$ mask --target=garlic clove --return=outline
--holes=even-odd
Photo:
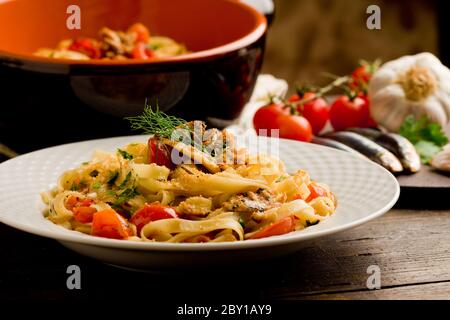
[[[444,146],[443,150],[434,156],[430,163],[432,167],[433,167],[438,170],[450,172],[450,144],[446,144],[448,145]]]

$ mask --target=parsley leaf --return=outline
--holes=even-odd
[[[117,151],[123,158],[127,160],[131,160],[133,159],[133,155],[129,153],[128,152],[121,149],[117,149]]]
[[[119,196],[114,204],[115,206],[119,206],[123,204],[125,202],[135,197],[139,194],[135,187],[131,188],[128,188],[123,191]]]
[[[423,163],[426,164],[432,159],[435,154],[442,150],[442,147],[448,143],[448,138],[440,125],[436,123],[433,123],[425,117],[416,120],[413,115],[408,115],[400,128],[399,133],[413,143]]]

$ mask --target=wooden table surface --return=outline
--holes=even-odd
[[[450,211],[425,211],[393,209],[382,217],[359,227],[319,241],[297,253],[282,259],[244,266],[237,265],[223,270],[213,270],[183,274],[146,274],[118,269],[81,256],[66,249],[55,241],[30,235],[0,224],[1,255],[0,292],[1,298],[14,299],[19,298],[62,299],[69,298],[84,299],[114,295],[122,290],[134,292],[145,291],[146,295],[156,297],[166,294],[176,300],[191,297],[204,297],[206,292],[215,292],[210,297],[214,299],[229,297],[231,292],[236,297],[256,299],[411,299],[450,299]],[[82,278],[82,289],[71,291],[66,288],[67,267],[73,264],[80,266]],[[381,272],[381,290],[367,290],[366,283],[368,277],[367,268],[371,265],[379,265]]]

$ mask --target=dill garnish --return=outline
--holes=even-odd
[[[173,116],[168,115],[161,111],[160,111],[158,105],[154,110],[147,103],[142,114],[138,116],[128,117],[124,118],[130,122],[132,130],[139,130],[146,134],[154,135],[160,137],[170,138],[173,131],[186,123],[186,121],[180,118]]]

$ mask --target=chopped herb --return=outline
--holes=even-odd
[[[115,196],[115,191],[113,190],[108,190],[107,193],[109,196]]]
[[[98,170],[94,170],[92,171],[88,174],[92,177],[97,177],[99,175],[99,171]]]
[[[277,183],[282,181],[286,179],[288,177],[284,176],[281,176],[274,182],[278,182]]]
[[[78,183],[74,182],[71,187],[70,190],[73,191],[79,191],[87,187],[87,184],[85,180],[82,180]]]
[[[97,181],[98,182],[95,182],[92,186],[92,187],[94,190],[98,190],[101,186],[102,184],[101,183]]]
[[[126,151],[119,149],[117,149],[117,151],[123,158],[127,160],[131,160],[133,159],[133,155],[129,153]]]
[[[421,161],[426,164],[432,159],[434,155],[441,151],[443,146],[448,143],[448,139],[440,125],[436,123],[432,123],[425,116],[417,120],[411,115],[406,117],[400,129],[399,133],[413,143],[421,158]]]
[[[123,191],[119,196],[114,205],[119,206],[120,206],[125,202],[139,195],[139,194],[134,186],[133,188],[128,188]]]
[[[241,218],[240,217],[238,221],[242,227],[243,228],[245,228],[245,221]]]
[[[83,162],[82,165],[87,165],[91,162],[88,161],[87,162]]]
[[[108,178],[107,182],[109,185],[113,185],[117,179],[119,175],[119,172],[117,171],[112,171],[114,172],[110,172]]]

